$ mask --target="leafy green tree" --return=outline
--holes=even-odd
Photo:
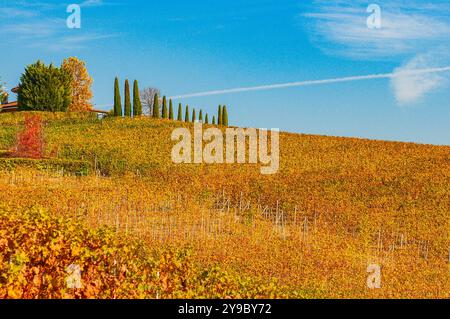
[[[228,118],[227,107],[225,106],[223,106],[222,113],[222,125],[227,126],[228,126]]]
[[[160,118],[161,115],[159,105],[159,98],[157,94],[156,93],[154,97],[153,108],[153,117],[156,118]]]
[[[169,118],[170,120],[174,120],[174,116],[173,103],[171,98],[169,101]]]
[[[166,96],[163,97],[162,108],[162,118],[166,119],[168,118],[168,114],[167,101]]]
[[[204,123],[205,121],[205,124],[209,124],[209,118],[208,114],[206,114],[205,119]]]
[[[222,125],[222,107],[223,106],[219,105],[218,112],[218,123],[216,124],[221,125]]]
[[[189,115],[189,107],[187,104],[185,112],[185,122],[190,122]]]
[[[115,80],[114,93],[114,116],[122,116],[122,104],[121,100],[119,82],[119,80],[116,76]]]
[[[215,116],[213,116],[212,123],[212,125],[216,125],[216,120]]]
[[[182,117],[182,105],[183,104],[179,103],[178,110],[178,115],[177,119],[178,121],[182,121],[183,120]]]
[[[200,110],[199,117],[199,122],[203,123],[203,112],[204,111]]]
[[[139,89],[138,82],[137,80],[134,81],[133,92],[133,113],[135,117],[137,116],[141,116],[142,114],[142,105],[140,97],[140,93]]]
[[[194,107],[192,114],[192,122],[193,124],[196,120],[196,111]]]
[[[125,101],[124,105],[125,117],[131,117],[132,113],[131,115],[132,110],[131,105],[130,91],[130,87],[128,79],[125,82]]]
[[[51,64],[47,66],[39,60],[37,63],[30,65],[26,68],[25,72],[21,77],[18,95],[18,102],[20,110],[63,112],[67,111],[71,103],[72,95],[72,75],[66,70],[55,67]]]

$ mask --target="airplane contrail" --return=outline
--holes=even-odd
[[[201,97],[234,93],[256,91],[271,90],[284,88],[308,86],[317,85],[347,82],[369,80],[374,79],[395,78],[404,76],[446,72],[450,71],[450,66],[446,66],[448,67],[407,70],[382,74],[376,74],[360,76],[356,76],[337,78],[296,82],[248,87],[235,88],[231,89],[208,91],[175,96],[169,97],[174,100],[179,99],[197,97]]]

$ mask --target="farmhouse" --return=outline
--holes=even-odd
[[[0,104],[0,113],[12,112],[16,112],[19,111],[18,102],[16,101],[14,102],[7,102],[3,104]],[[93,113],[103,114],[105,115],[109,113],[107,111],[97,110],[93,110],[95,109],[89,111]],[[16,87],[11,90],[11,91],[16,94],[18,93],[19,87]]]
[[[0,105],[0,112],[14,112],[18,111],[18,103],[17,101],[15,102],[7,102],[5,103]],[[16,87],[11,90],[12,92],[17,94],[18,92],[18,87]]]

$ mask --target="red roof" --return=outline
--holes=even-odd
[[[18,101],[4,104],[0,104],[0,112],[12,112],[17,111],[19,110],[18,105]],[[87,111],[89,112],[103,114],[109,114],[109,112],[105,111],[92,109],[92,110]]]
[[[18,103],[16,102],[11,102],[13,103],[9,103],[0,105],[0,112],[15,112],[19,110]]]
[[[10,102],[12,103],[0,104],[0,109],[14,107],[18,107],[18,102]]]

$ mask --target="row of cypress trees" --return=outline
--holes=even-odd
[[[188,104],[185,108],[184,118],[184,122],[194,122],[198,121],[205,124],[210,124],[209,114],[207,112],[204,116],[203,110],[199,110],[198,119],[195,107],[190,114]],[[211,124],[215,125],[219,125],[228,126],[228,114],[226,106],[219,106],[217,119],[216,121],[216,116],[213,116]],[[183,121],[182,108],[183,108],[181,103],[179,103],[178,108],[178,114],[177,121]],[[169,119],[174,119],[172,118],[169,117]]]
[[[137,80],[134,81],[133,90],[133,103],[131,103],[130,87],[128,79],[125,82],[125,94],[124,109],[122,109],[122,103],[119,84],[119,80],[116,76],[115,80],[114,95],[114,116],[120,117],[125,116],[125,117],[138,116],[142,115],[142,102],[141,104],[139,89]],[[173,100],[171,98],[167,104],[167,98],[163,95],[162,102],[162,111],[159,105],[160,100],[157,94],[155,94],[153,104],[152,117],[174,120]],[[203,114],[203,110],[200,110],[198,117],[195,109],[192,110],[192,116],[190,116],[189,107],[188,104],[185,108],[184,122],[196,122],[197,120],[205,124],[209,124],[209,115],[206,113],[204,118]],[[220,105],[218,109],[217,120],[214,115],[210,124],[228,126],[228,114],[227,107]],[[181,103],[179,103],[177,121],[183,121],[182,108],[183,108]]]
[[[125,94],[124,107],[122,110],[122,103],[120,91],[119,80],[116,76],[114,90],[114,107],[113,111],[115,116],[124,116],[131,117],[132,115],[137,116],[142,115],[142,104],[140,98],[139,88],[137,79],[134,81],[133,88],[133,103],[131,102],[130,87],[128,79],[125,82]]]
[[[172,99],[169,99],[169,107],[167,107],[167,100],[166,96],[163,96],[162,101],[162,110],[160,113],[159,106],[159,98],[157,94],[155,94],[154,99],[154,103],[152,116],[156,118],[160,118],[174,120],[174,114],[173,103]],[[184,122],[196,122],[197,120],[205,124],[209,124],[209,116],[207,113],[203,117],[203,110],[199,111],[198,120],[195,107],[190,114],[189,105],[186,105],[185,110],[184,118]],[[219,106],[218,112],[217,121],[215,116],[213,116],[211,124],[215,125],[219,125],[228,126],[228,112],[226,106]],[[183,121],[183,108],[181,103],[178,104],[178,110],[177,121]]]

